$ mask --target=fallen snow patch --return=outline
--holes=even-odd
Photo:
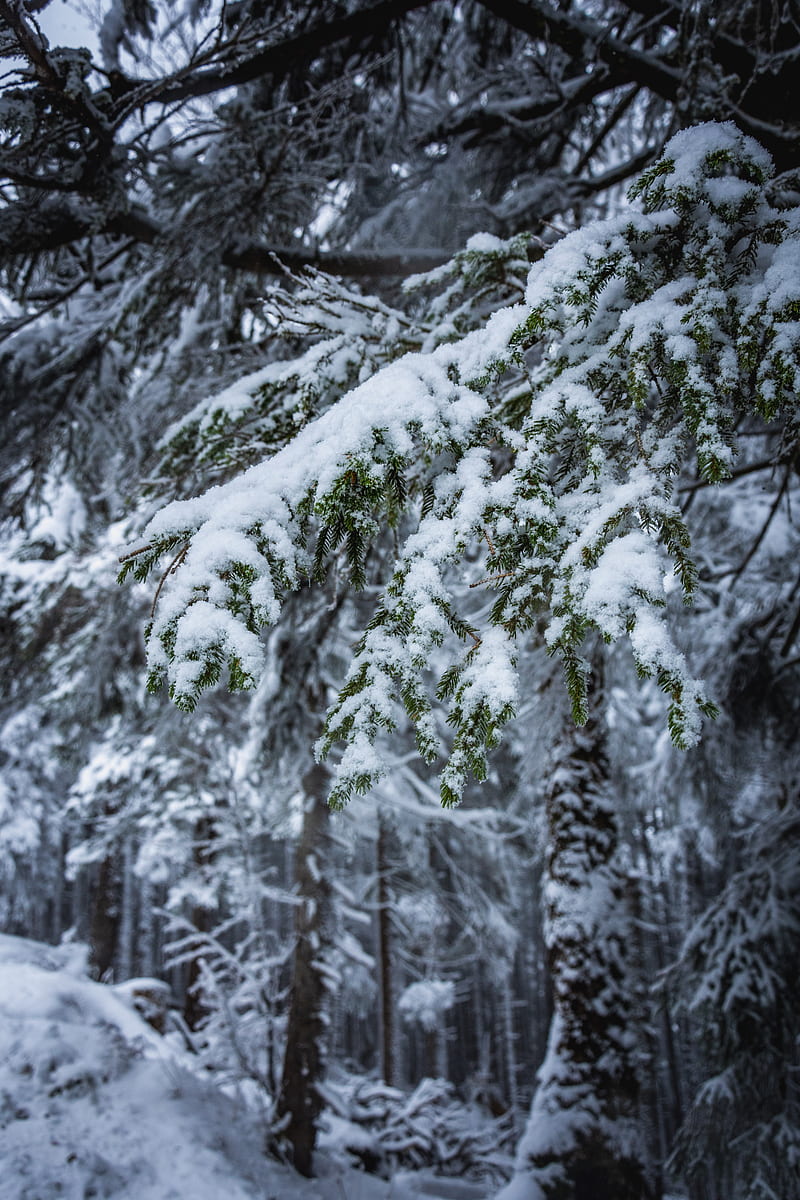
[[[54,1200],[65,1197],[102,1200],[314,1200],[416,1200],[440,1196],[456,1200],[482,1200],[488,1189],[473,1182],[439,1179],[430,1172],[405,1172],[388,1181],[343,1167],[335,1156],[319,1154],[318,1179],[306,1180],[263,1154],[265,1127],[256,1110],[193,1072],[190,1057],[153,1031],[131,1007],[131,996],[85,977],[85,948],[74,945],[54,947],[0,934],[0,1200]]]

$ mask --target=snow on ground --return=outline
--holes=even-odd
[[[84,949],[76,945],[53,947],[0,934],[0,1200],[280,1200],[417,1200],[434,1196],[450,1200],[479,1200],[487,1194],[482,1186],[451,1179],[439,1179],[427,1172],[404,1172],[388,1182],[349,1169],[321,1155],[320,1178],[307,1181],[261,1154],[265,1132],[255,1113],[191,1071],[189,1057],[153,1031],[113,988],[86,979]]]

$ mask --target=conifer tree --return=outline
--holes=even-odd
[[[796,794],[780,797],[768,817],[748,831],[751,851],[747,865],[732,874],[721,892],[690,930],[677,963],[666,976],[670,987],[679,989],[679,1003],[700,1017],[706,1034],[707,1075],[694,1096],[673,1153],[673,1162],[697,1191],[763,1200],[800,1195],[800,1088],[797,1081],[800,1022],[793,994],[800,963],[800,871],[798,803]]]
[[[297,362],[274,365],[208,406],[173,433],[170,454],[191,457],[212,450],[223,455],[245,418],[256,432],[259,451],[275,452],[198,499],[172,503],[148,527],[145,543],[126,557],[123,573],[142,579],[165,563],[149,633],[150,687],[167,681],[172,699],[188,711],[226,669],[232,689],[251,687],[261,671],[260,628],[278,621],[284,597],[341,559],[356,589],[376,560],[385,586],[331,710],[318,753],[328,756],[341,741],[331,798],[334,807],[369,789],[387,768],[382,751],[389,735],[407,718],[414,725],[420,757],[444,762],[439,783],[444,804],[457,803],[470,776],[485,779],[489,753],[518,706],[516,658],[532,637],[561,659],[573,715],[579,726],[592,720],[590,666],[584,648],[596,634],[606,643],[627,640],[640,676],[654,678],[669,700],[668,731],[678,747],[695,744],[715,705],[673,638],[675,591],[690,605],[698,583],[690,530],[675,500],[676,479],[693,468],[704,484],[724,483],[737,468],[737,424],[744,419],[781,431],[779,456],[788,462],[797,452],[797,389],[800,376],[800,218],[789,194],[773,181],[769,155],[730,125],[703,126],[677,135],[641,178],[631,198],[640,203],[617,218],[586,226],[551,248],[522,280],[537,247],[478,238],[427,284],[440,290],[422,317],[344,296],[339,283],[313,275],[302,299],[327,338]],[[600,1169],[607,1190],[644,1194],[635,1141],[586,1134],[572,1163],[522,1153],[513,1195],[535,1199],[580,1193],[579,1179]],[[609,1110],[628,1120],[636,1089],[627,1058],[630,1048],[611,1025],[598,1030],[580,1087],[595,1097],[611,1097],[602,1069],[615,1045],[624,1060]],[[585,864],[605,877],[617,899],[622,886],[614,874],[613,810],[597,781],[588,780],[586,794],[599,798],[585,823],[570,828],[577,846],[583,829],[600,846],[602,830],[613,831],[597,861]],[[554,1028],[539,1097],[571,1103],[553,1084],[568,1061],[568,1043]],[[551,936],[556,991],[567,988],[569,952]],[[611,959],[601,964],[630,1012],[630,990]],[[551,826],[550,867],[555,881],[560,821]],[[488,613],[478,613],[472,596],[496,593]],[[486,317],[501,278],[507,288],[501,306]],[[444,737],[435,716],[442,707],[452,734]]]
[[[433,762],[443,747],[433,724],[425,674],[432,653],[452,632],[467,652],[452,651],[435,687],[454,732],[441,780],[443,802],[456,802],[469,775],[485,776],[486,756],[515,710],[517,638],[542,625],[545,644],[561,658],[575,719],[587,719],[587,667],[580,650],[590,629],[609,642],[627,637],[640,675],[655,678],[670,700],[669,729],[678,747],[692,746],[715,706],[671,639],[665,576],[674,574],[688,603],[697,583],[688,530],[673,497],[674,478],[692,455],[701,479],[715,484],[729,478],[735,458],[735,423],[742,412],[783,425],[787,447],[796,440],[798,210],[775,208],[766,195],[770,158],[731,126],[710,125],[680,134],[634,189],[643,209],[589,226],[562,240],[531,273],[524,302],[502,308],[477,330],[390,362],[288,441],[276,454],[198,499],[169,504],[147,527],[144,545],[127,555],[122,574],[144,579],[166,554],[171,555],[148,636],[152,688],[167,679],[172,699],[187,711],[226,668],[232,689],[253,686],[261,659],[257,631],[278,619],[283,595],[326,571],[333,552],[343,544],[351,582],[363,586],[366,554],[385,524],[399,528],[400,544],[380,603],[363,636],[339,699],[329,711],[321,754],[345,742],[331,799],[337,805],[380,778],[379,733],[397,726],[399,704],[414,724],[421,756]],[[486,628],[479,631],[457,610],[450,568],[461,560],[470,541],[489,547],[478,584],[498,592]],[[303,422],[296,373],[281,367],[249,382],[263,392],[286,386],[291,420]],[[507,258],[510,247],[493,239],[473,239],[464,258]],[[416,511],[412,528],[400,523]]]

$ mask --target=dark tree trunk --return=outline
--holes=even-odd
[[[387,1085],[394,1086],[398,1084],[398,1045],[396,1019],[396,990],[394,974],[393,933],[391,908],[392,900],[390,886],[390,831],[385,817],[379,812],[376,855],[378,919],[378,955],[380,975],[380,1053],[382,1078]]]
[[[681,1055],[677,1044],[670,1005],[662,1000],[656,1030],[660,1070],[655,1076],[659,1120],[663,1126],[663,1151],[661,1158],[664,1162],[684,1121],[685,1107]],[[642,833],[640,840],[640,852],[646,865],[650,911],[647,915],[652,932],[646,942],[653,959],[652,977],[662,976],[668,965],[677,955],[678,945],[670,946],[667,940],[669,927],[672,919],[669,900],[661,874],[661,865],[654,862],[647,833]]]
[[[189,1029],[193,1031],[200,1029],[209,1014],[209,1010],[203,999],[200,989],[201,971],[201,960],[197,957],[193,957],[188,964],[184,998],[183,1015]],[[204,873],[213,858],[213,848],[214,822],[210,816],[199,818],[195,826],[193,844],[193,863],[198,873]],[[209,933],[213,926],[212,915],[207,907],[193,904],[189,918],[192,925],[199,933]]]
[[[296,942],[283,1074],[277,1115],[287,1120],[283,1136],[294,1166],[303,1176],[311,1176],[317,1132],[317,1121],[323,1104],[318,1085],[324,1069],[327,1022],[327,985],[324,961],[325,952],[331,943],[330,890],[325,873],[327,868],[329,813],[327,802],[328,770],[317,764],[304,776],[305,812],[296,858],[296,880],[299,903],[296,910],[295,925]]]
[[[627,958],[630,941],[629,895],[626,879],[617,862],[618,830],[610,789],[598,690],[595,686],[590,721],[583,729],[567,727],[556,755],[547,804],[548,846],[545,892],[545,926],[554,1005],[546,1056],[541,1068],[528,1126],[519,1146],[513,1193],[515,1200],[527,1195],[536,1200],[642,1200],[649,1195],[642,1160],[638,1115],[636,994]]]
[[[118,936],[120,913],[121,885],[116,865],[112,857],[107,857],[101,861],[94,886],[90,890],[90,923],[89,928],[90,962],[96,977],[101,980],[109,978],[113,972]]]

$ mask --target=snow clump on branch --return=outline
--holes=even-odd
[[[331,797],[335,805],[368,790],[385,769],[378,742],[405,714],[416,726],[419,752],[428,763],[443,757],[442,802],[456,803],[470,774],[485,779],[487,756],[516,707],[515,658],[519,637],[535,630],[562,660],[576,721],[586,720],[588,664],[580,650],[592,630],[608,641],[628,637],[640,675],[655,677],[670,700],[669,727],[675,744],[691,747],[714,706],[671,638],[664,578],[673,574],[690,604],[697,579],[688,530],[674,496],[676,476],[688,466],[713,485],[729,478],[736,453],[735,426],[742,413],[791,428],[800,377],[800,223],[797,209],[777,209],[769,199],[770,162],[762,148],[728,124],[709,124],[677,135],[631,191],[641,206],[568,235],[531,268],[524,301],[501,307],[463,336],[434,300],[436,320],[418,333],[426,352],[401,353],[414,339],[407,319],[397,357],[339,397],[285,441],[272,456],[196,499],[171,503],[147,526],[145,547],[130,556],[123,569],[141,579],[168,554],[148,635],[152,688],[167,680],[173,701],[188,710],[227,667],[232,688],[253,686],[261,668],[260,629],[278,620],[283,595],[324,574],[341,546],[355,587],[366,584],[366,555],[387,525],[397,528],[399,550],[383,568],[384,590],[319,744],[323,756],[340,740],[348,746]],[[478,238],[459,258],[464,279],[506,256],[519,255],[519,244]],[[487,624],[472,626],[463,583],[496,593]],[[454,734],[445,746],[431,716],[435,700],[447,706]],[[432,284],[447,284],[462,326],[467,303],[440,268]],[[343,302],[335,313],[335,336],[348,338]],[[355,301],[352,329],[364,341],[364,312]],[[430,682],[433,653],[445,668]],[[317,275],[308,286],[341,288]]]

